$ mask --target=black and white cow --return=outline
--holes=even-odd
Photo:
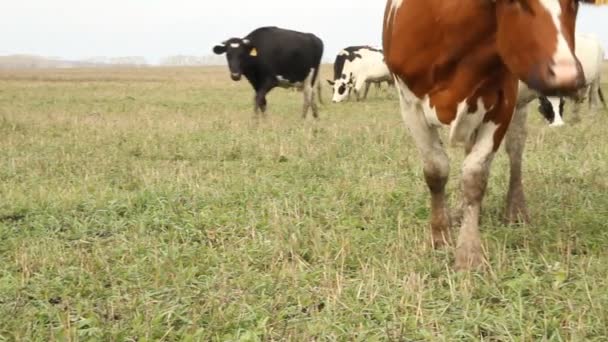
[[[538,110],[549,123],[552,126],[559,126],[564,125],[564,110],[566,98],[562,97],[547,97],[541,96],[539,99],[539,103]],[[574,119],[577,120],[580,109],[580,106],[586,99],[589,104],[589,109],[593,109],[598,103],[602,104],[603,108],[608,108],[603,92],[601,87],[587,87],[585,90],[588,94],[574,100]]]
[[[243,74],[255,90],[254,111],[257,115],[260,110],[264,115],[267,105],[266,96],[273,88],[278,87],[289,88],[294,87],[303,89],[304,98],[303,117],[305,118],[310,107],[314,117],[318,119],[318,109],[314,99],[315,93],[321,89],[318,75],[324,47],[321,39],[312,34],[283,29],[276,27],[262,27],[253,31],[243,38],[231,38],[212,48],[215,54],[226,54],[232,80],[239,81]]]
[[[327,82],[333,87],[333,102],[340,102],[349,97],[352,90],[354,90],[357,100],[361,99],[360,93],[365,85],[365,89],[363,99],[367,98],[368,93],[371,83],[378,84],[385,81],[390,84],[394,81],[384,61],[384,56],[382,50],[376,49],[369,46],[351,46],[340,51],[336,57],[334,64],[334,79]]]
[[[580,62],[585,75],[586,85],[578,93],[574,99],[573,114],[574,119],[578,120],[581,105],[588,100],[590,110],[602,104],[605,109],[607,107],[601,87],[601,79],[602,67],[604,56],[604,50],[601,44],[597,38],[591,36],[581,35],[576,35],[576,41],[575,52]],[[560,126],[564,124],[563,119],[565,98],[561,97],[539,97],[540,103],[538,108],[539,112],[550,122],[552,126]]]

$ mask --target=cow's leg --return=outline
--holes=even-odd
[[[599,98],[598,100],[599,90],[600,83],[599,85],[599,80],[595,80],[590,84],[589,89],[589,96],[588,94],[589,99],[588,103],[589,107],[590,110],[599,107],[600,103]]]
[[[355,81],[354,88],[354,89],[356,96],[357,101],[359,101],[362,99],[361,96],[361,91],[365,85],[367,83],[364,81],[359,81],[363,78],[359,78],[359,79]],[[364,97],[363,99],[365,99]]]
[[[580,111],[583,104],[586,99],[586,96],[585,99],[574,99],[571,106],[571,111],[572,113],[570,121],[573,123],[577,123],[581,121]]]
[[[309,107],[312,111],[312,114],[314,118],[318,118],[318,107],[315,101],[314,100],[315,92],[314,88],[309,86],[305,86],[303,90],[303,94],[304,100],[302,116],[305,119],[307,115]]]
[[[258,105],[258,97],[257,92],[256,92],[253,97],[254,113],[254,118],[258,118],[260,110],[259,106]]]
[[[465,202],[463,196],[464,192],[462,183],[461,183],[459,196],[460,196],[459,202],[451,214],[452,224],[456,225],[461,223],[465,205]],[[472,134],[469,140],[465,142],[464,150],[464,154],[465,158],[469,155],[472,149],[476,139],[476,133]]]
[[[465,158],[462,171],[463,208],[461,228],[459,233],[456,251],[456,269],[463,270],[477,268],[483,264],[483,257],[479,227],[479,221],[481,205],[488,181],[490,165],[494,155],[494,138],[498,125],[491,121],[484,123],[478,128],[474,143],[470,152]]]
[[[371,82],[365,82],[365,87],[363,99],[365,99],[363,100],[367,99],[367,98],[371,84]]]
[[[317,88],[314,82],[319,82],[319,79],[313,81],[315,73],[315,69],[313,67],[307,77],[304,81],[303,90],[303,94],[304,100],[302,117],[305,119],[307,115],[309,107],[312,109],[312,114],[314,118],[318,118],[318,108],[316,103],[314,100],[315,95],[315,91]]]
[[[266,113],[267,105],[266,96],[274,87],[278,85],[276,82],[265,82],[260,86],[256,89],[254,109],[255,107],[255,112],[257,115],[261,111],[262,116],[266,117]]]
[[[572,113],[571,118],[569,122],[576,123],[581,121],[580,112],[582,106],[585,102],[590,101],[590,94],[591,86],[587,86],[580,90],[573,99],[571,109]]]
[[[463,216],[456,249],[455,262],[456,269],[461,270],[473,269],[482,266],[484,260],[479,229],[479,223],[481,206],[487,185],[491,163],[495,154],[508,128],[514,113],[517,94],[517,79],[505,79],[502,95],[497,98],[491,110],[485,115],[484,122],[477,128],[470,152],[465,158],[462,169],[463,209]]]
[[[256,108],[259,110],[256,110],[256,114],[260,112],[261,110],[262,116],[263,116],[267,115],[265,114],[267,106],[266,95],[268,91],[264,89],[262,89],[257,92],[256,93],[255,102]]]
[[[527,114],[527,106],[516,109],[505,138],[505,149],[508,155],[510,163],[510,175],[509,184],[504,215],[504,221],[509,224],[519,222],[529,223],[529,216],[524,193],[522,179],[522,158],[527,136],[526,126]]]
[[[437,129],[428,125],[424,117],[422,109],[408,101],[408,95],[409,91],[403,82],[398,82],[399,88],[399,94],[402,117],[416,145],[423,160],[423,168],[425,179],[431,195],[431,242],[434,247],[438,248],[448,244],[450,240],[450,220],[448,210],[445,188],[449,174],[449,159],[442,145]]]

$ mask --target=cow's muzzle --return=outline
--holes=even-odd
[[[239,73],[231,73],[231,77],[233,81],[238,81],[240,80],[242,75]]]

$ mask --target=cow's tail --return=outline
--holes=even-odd
[[[602,86],[598,87],[598,95],[600,100],[603,105],[604,108],[608,108],[607,104],[606,104],[603,92],[601,87]]]

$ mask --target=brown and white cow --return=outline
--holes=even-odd
[[[532,88],[544,94],[558,94],[572,92],[585,82],[579,61],[573,53],[575,24],[579,0],[388,0],[383,25],[383,46],[387,65],[394,76],[399,95],[402,116],[422,157],[425,179],[431,194],[431,217],[432,243],[436,248],[450,242],[450,218],[445,191],[449,170],[449,161],[437,130],[441,126],[449,126],[449,144],[464,145],[466,154],[462,170],[463,209],[461,226],[455,251],[457,269],[473,269],[484,264],[479,228],[479,215],[493,157],[513,120],[506,144],[511,164],[511,176],[507,200],[506,218],[510,221],[528,218],[521,179],[521,159],[525,137],[525,116],[514,116],[519,78]]]

